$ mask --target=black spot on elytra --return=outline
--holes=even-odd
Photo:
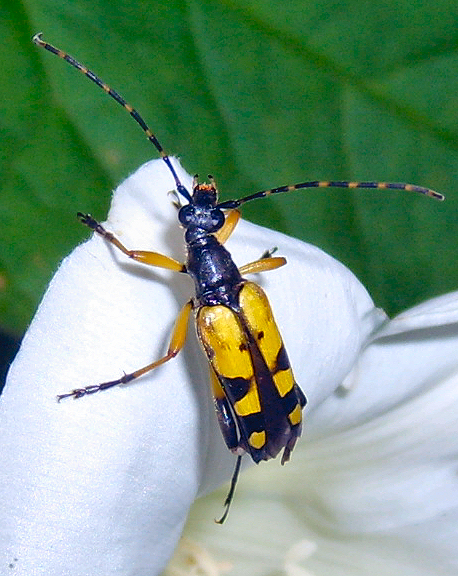
[[[249,389],[250,385],[250,380],[240,377],[230,378],[220,375],[220,379],[221,383],[224,388],[226,395],[234,402],[238,401],[246,395]]]
[[[285,370],[290,368],[290,365],[289,360],[286,351],[285,347],[282,345],[278,353],[276,360],[276,367],[275,372]]]

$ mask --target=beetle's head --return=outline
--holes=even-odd
[[[225,217],[223,211],[216,207],[218,200],[218,192],[213,177],[209,176],[210,183],[199,183],[196,175],[193,182],[192,202],[182,207],[179,212],[178,217],[181,224],[188,230],[195,231],[193,237],[200,236],[217,232],[224,225]]]

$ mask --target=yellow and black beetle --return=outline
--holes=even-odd
[[[136,110],[92,72],[65,53],[41,39],[41,33],[33,38],[35,43],[65,60],[94,82],[129,112],[158,151],[174,178],[177,192],[188,203],[179,207],[178,221],[185,230],[186,260],[184,264],[157,252],[129,250],[89,214],[77,213],[81,221],[133,260],[149,265],[189,274],[195,283],[195,294],[183,307],[176,321],[167,353],[164,357],[116,380],[79,388],[58,396],[58,400],[68,397],[78,398],[129,382],[175,357],[184,346],[190,313],[194,309],[198,337],[209,362],[212,386],[218,420],[226,445],[237,457],[230,490],[225,503],[225,511],[218,523],[224,522],[233,496],[243,454],[248,453],[255,463],[275,457],[283,450],[281,464],[287,462],[302,429],[302,409],[306,403],[305,396],[295,381],[288,357],[266,296],[258,285],[243,278],[242,274],[262,272],[275,269],[286,264],[285,258],[266,253],[260,259],[238,268],[224,245],[236,226],[240,216],[237,208],[246,202],[271,195],[306,188],[324,188],[328,187],[394,189],[418,192],[442,200],[442,195],[430,189],[401,183],[329,181],[312,181],[261,191],[237,200],[219,202],[215,181],[199,184],[196,176],[190,193],[181,182],[164,149]]]

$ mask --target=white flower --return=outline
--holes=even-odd
[[[181,355],[136,382],[74,401],[55,402],[56,395],[74,388],[109,380],[143,366],[165,353],[175,315],[193,290],[189,277],[135,264],[95,235],[66,258],[52,281],[12,367],[0,404],[2,446],[0,533],[0,574],[13,565],[15,574],[57,576],[151,576],[159,573],[174,551],[193,500],[230,478],[235,458],[225,448],[213,411],[206,362],[192,329]],[[237,563],[237,574],[271,574],[283,557],[289,570],[307,570],[314,574],[364,574],[359,565],[373,562],[375,573],[418,553],[420,568],[436,561],[440,550],[451,559],[450,541],[440,537],[440,514],[451,514],[450,502],[455,504],[450,465],[452,430],[438,434],[447,414],[454,416],[451,393],[445,402],[432,369],[433,360],[439,364],[443,347],[436,344],[434,323],[411,333],[419,346],[430,331],[435,353],[430,362],[388,324],[367,349],[349,377],[362,348],[386,320],[351,273],[319,249],[241,221],[227,245],[240,265],[258,258],[266,249],[276,246],[290,265],[256,277],[269,296],[297,378],[308,398],[306,429],[287,466],[265,462],[242,475],[229,520],[222,528],[212,522],[222,512],[222,495],[208,503],[196,530],[206,530],[209,540],[220,546],[221,557]],[[129,248],[153,250],[183,259],[183,235],[176,224],[176,211],[165,195],[175,184],[162,160],[145,164],[116,190],[107,225]],[[391,387],[392,375],[403,367],[400,360],[373,360],[371,351],[387,354],[403,345],[408,362]],[[425,514],[437,540],[436,548],[426,549],[426,536],[420,541]],[[442,402],[444,415],[437,426],[431,410]],[[418,387],[419,374],[429,374],[428,383]],[[189,189],[190,178],[177,169]],[[413,454],[415,465],[410,467],[407,454]],[[453,331],[445,346],[454,344]],[[415,354],[423,364],[417,371]],[[422,401],[430,391],[431,403]],[[339,391],[344,379],[348,390]],[[307,555],[306,564],[296,560]],[[402,498],[410,497],[409,508]]]

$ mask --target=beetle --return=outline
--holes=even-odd
[[[285,348],[266,295],[259,285],[245,279],[244,274],[273,270],[286,264],[286,258],[272,256],[273,251],[267,252],[256,261],[237,267],[224,245],[234,230],[240,217],[239,207],[247,202],[276,194],[307,188],[369,188],[413,191],[441,200],[444,196],[428,188],[402,183],[333,181],[312,181],[260,191],[239,199],[219,202],[217,188],[211,175],[208,183],[201,183],[194,177],[191,192],[182,184],[165,150],[137,111],[97,76],[67,53],[44,41],[40,33],[33,37],[34,43],[58,56],[77,69],[126,109],[143,130],[167,166],[175,181],[177,195],[186,201],[185,205],[178,204],[178,221],[185,231],[186,260],[182,263],[157,252],[127,249],[116,237],[89,214],[78,213],[79,220],[128,257],[140,263],[187,274],[194,280],[195,294],[183,306],[174,325],[167,353],[159,359],[118,379],[75,389],[58,396],[58,401],[69,397],[78,398],[130,382],[175,357],[184,346],[190,314],[194,312],[198,338],[209,363],[211,384],[218,422],[227,448],[236,455],[236,462],[222,517],[215,521],[222,524],[226,519],[238,479],[242,457],[246,452],[255,463],[274,458],[282,451],[281,464],[287,463],[302,429],[302,410],[306,404],[306,397],[295,380]]]

